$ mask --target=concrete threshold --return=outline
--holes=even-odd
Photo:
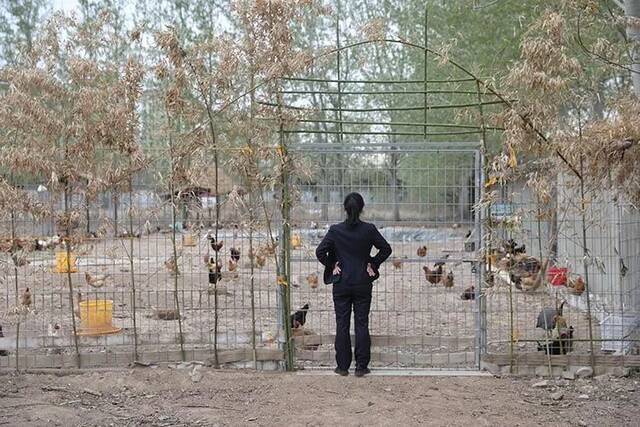
[[[423,369],[413,369],[407,368],[403,369],[397,368],[371,368],[371,373],[366,376],[410,377],[492,377],[493,375],[489,372],[473,370],[445,370]],[[321,376],[338,376],[334,373],[332,368],[306,368],[295,373],[298,375]],[[350,369],[350,375],[354,375],[354,369]]]

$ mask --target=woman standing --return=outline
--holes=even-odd
[[[379,276],[379,267],[392,253],[391,247],[374,225],[359,220],[364,207],[364,200],[359,193],[351,193],[344,199],[344,208],[348,217],[344,222],[332,225],[324,238],[315,251],[317,258],[325,267],[325,284],[333,283],[333,296],[336,319],[336,332],[335,345],[337,366],[335,372],[340,375],[346,376],[352,360],[350,333],[350,318],[353,309],[355,325],[355,356],[356,366],[355,375],[360,377],[370,372],[368,368],[371,342],[368,325],[373,283]],[[376,247],[379,253],[371,257],[371,247]]]

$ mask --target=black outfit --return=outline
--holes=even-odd
[[[335,344],[337,368],[344,371],[348,370],[352,359],[350,333],[350,320],[352,308],[354,313],[356,343],[355,348],[356,370],[366,370],[370,359],[370,339],[368,323],[372,292],[372,283],[379,277],[378,268],[392,253],[391,247],[373,224],[360,221],[353,225],[343,223],[332,225],[327,234],[316,249],[316,256],[325,267],[324,277],[326,283],[333,283],[333,297],[336,316],[336,335]],[[338,276],[333,276],[332,272],[337,261],[342,273]],[[370,277],[367,271],[367,264],[371,264],[375,273],[375,277]],[[373,246],[379,251],[373,258],[370,254]]]

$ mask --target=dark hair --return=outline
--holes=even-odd
[[[347,214],[346,223],[351,226],[356,225],[359,221],[360,214],[361,214],[365,205],[363,197],[358,193],[354,192],[349,194],[345,197],[344,204],[344,208]]]

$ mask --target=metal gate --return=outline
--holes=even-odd
[[[332,365],[334,358],[333,346],[335,327],[331,287],[322,284],[322,270],[312,251],[331,225],[344,219],[342,204],[344,195],[352,191],[360,192],[366,200],[364,219],[376,224],[393,248],[393,256],[381,267],[381,277],[374,286],[370,320],[372,339],[372,365],[380,367],[473,368],[478,366],[481,318],[477,299],[462,299],[479,288],[481,270],[477,264],[476,253],[481,241],[481,219],[474,209],[480,197],[481,158],[478,144],[395,143],[341,146],[334,144],[296,145],[292,150],[297,163],[303,165],[308,172],[307,177],[298,183],[299,199],[292,211],[292,232],[294,244],[292,248],[292,309],[310,304],[304,336],[297,336],[296,360],[312,365]],[[443,264],[441,279],[437,273],[427,276],[424,267],[436,271],[438,262]]]

